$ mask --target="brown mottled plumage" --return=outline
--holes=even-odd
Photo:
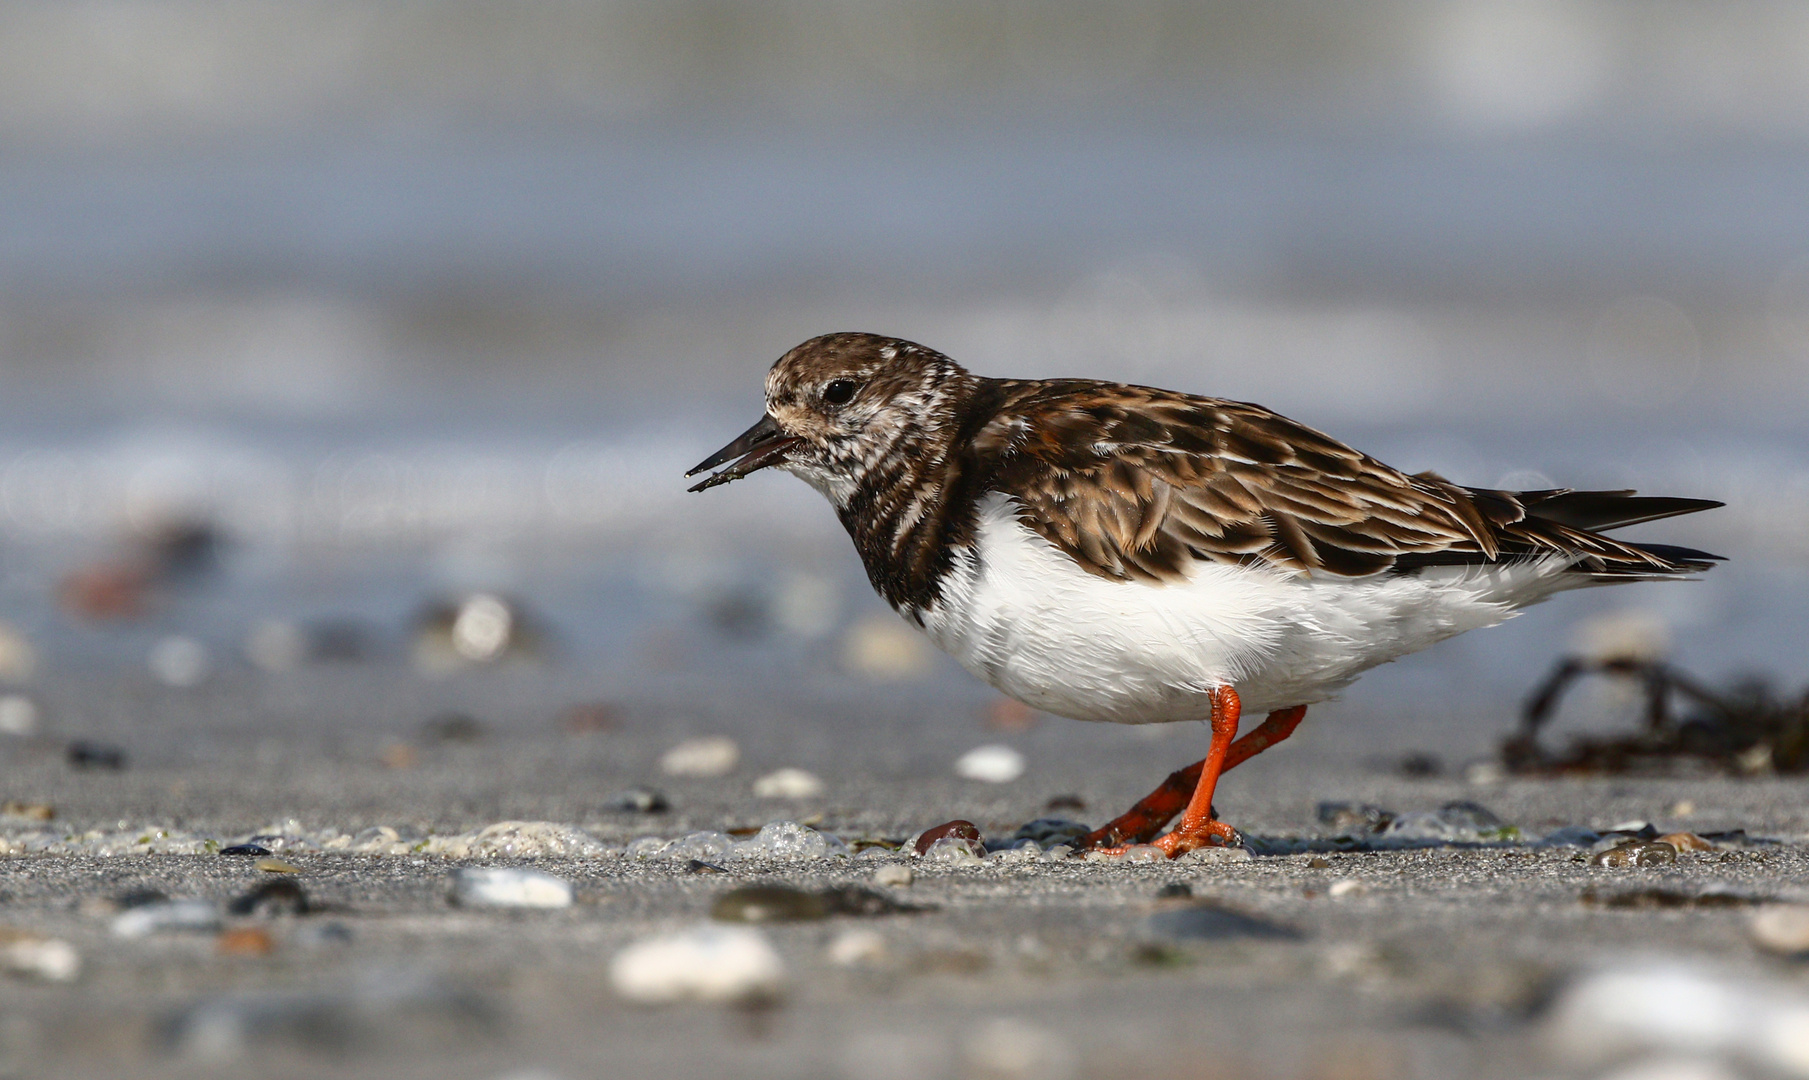
[[[1719,506],[1704,500],[1635,497],[1633,492],[1499,491],[1463,487],[1430,473],[1406,474],[1258,405],[1101,381],[981,379],[921,344],[866,334],[832,334],[806,341],[778,360],[767,377],[767,416],[692,472],[734,461],[698,491],[776,465],[804,479],[828,497],[850,535],[876,590],[946,651],[993,686],[1035,707],[1083,719],[1131,724],[1208,718],[1213,733],[1209,755],[1087,838],[1089,845],[1153,840],[1171,856],[1208,843],[1235,842],[1236,832],[1212,817],[1218,774],[1290,735],[1310,704],[1330,698],[1366,670],[1467,630],[1492,625],[1559,591],[1584,584],[1680,576],[1707,568],[1716,557],[1691,549],[1614,541],[1603,530]],[[1270,711],[1262,725],[1238,737],[1245,705]],[[1179,810],[1179,828],[1154,835]]]

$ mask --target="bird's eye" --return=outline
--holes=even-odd
[[[824,401],[834,405],[844,405],[851,401],[858,387],[854,381],[845,379],[838,379],[828,383],[824,388],[822,394]]]

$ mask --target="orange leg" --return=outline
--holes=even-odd
[[[1085,837],[1080,844],[1082,848],[1149,842],[1171,818],[1185,807],[1190,796],[1197,788],[1207,761],[1203,760],[1173,773],[1155,790],[1122,815]],[[1273,712],[1255,729],[1236,739],[1227,750],[1220,772],[1228,771],[1257,754],[1289,737],[1304,717],[1307,706],[1297,706]]]

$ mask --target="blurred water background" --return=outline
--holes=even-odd
[[[1496,739],[1548,664],[1579,644],[1634,641],[1715,680],[1756,672],[1788,687],[1809,681],[1802,612],[1809,596],[1809,14],[1801,4],[992,2],[272,3],[6,0],[0,7],[0,608],[22,653],[0,666],[61,731],[106,730],[143,746],[187,723],[300,739],[324,731],[410,729],[436,707],[459,707],[494,725],[551,725],[562,702],[601,701],[640,721],[706,731],[753,712],[794,719],[791,738],[823,741],[877,716],[981,714],[994,696],[949,663],[894,639],[831,512],[798,481],[769,474],[706,496],[685,495],[681,472],[756,418],[763,370],[797,340],[833,329],[865,329],[918,339],[989,375],[1109,377],[1262,402],[1405,467],[1489,487],[1618,487],[1727,500],[1726,510],[1629,532],[1729,556],[1698,584],[1596,590],[1373,674],[1335,707],[1320,746],[1474,752]],[[482,676],[424,658],[424,608],[479,590],[508,597],[543,630],[535,661]],[[211,568],[149,579],[136,614],[108,607],[108,575],[147,557],[145,535],[202,522],[218,540]]]

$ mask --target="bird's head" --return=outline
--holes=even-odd
[[[937,434],[946,418],[950,401],[967,373],[950,359],[930,349],[902,339],[850,332],[819,336],[794,347],[774,364],[765,381],[766,415],[742,435],[689,471],[688,476],[733,460],[732,464],[691,488],[697,492],[775,465],[798,476],[826,495],[838,508],[846,506],[866,475]]]

